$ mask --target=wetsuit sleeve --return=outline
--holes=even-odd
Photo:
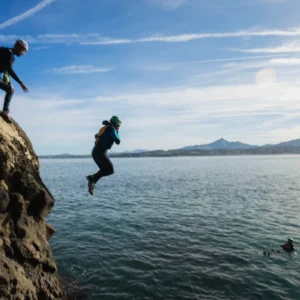
[[[20,84],[22,84],[22,82],[12,68],[12,64],[14,56],[12,55],[14,54],[11,54],[9,60],[9,62],[7,70],[9,74],[14,80]]]
[[[116,144],[120,144],[121,140],[120,142],[120,138],[116,130],[113,128],[113,130],[111,132],[111,136]]]

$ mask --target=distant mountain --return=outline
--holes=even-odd
[[[274,145],[276,147],[299,147],[300,145],[300,139],[295,139],[297,140],[293,140],[286,142],[284,142]]]
[[[259,146],[242,143],[238,141],[236,142],[230,142],[222,138],[209,144],[200,145],[188,146],[178,149],[179,150],[215,150],[219,149],[230,150],[245,149],[249,149],[258,148]],[[300,147],[300,139],[296,139],[290,141],[284,142],[277,144],[267,144],[261,147]]]
[[[39,158],[75,158],[90,158],[91,156],[91,154],[81,155],[77,155],[66,153],[62,153],[64,154],[50,155],[39,155]],[[122,153],[127,154],[137,154],[147,152],[150,150],[142,149],[137,149],[135,150],[122,152],[121,155]],[[111,152],[110,155],[114,155],[121,154],[116,152]]]
[[[125,153],[128,154],[134,154],[148,152],[150,151],[146,149],[136,149],[134,150],[128,150],[121,152],[113,152],[113,151],[110,153],[115,154]]]
[[[300,147],[300,139],[296,139],[294,140],[289,141],[285,142],[282,142],[278,144],[267,144],[261,147]]]
[[[207,150],[224,149],[228,150],[235,149],[249,149],[258,147],[259,146],[250,145],[239,142],[240,141],[234,142],[230,142],[222,138],[220,139],[215,141],[209,144],[200,145],[188,146],[178,149],[181,150]]]
[[[67,153],[61,153],[63,154],[52,155],[54,156],[68,158],[66,157],[71,157],[75,156],[75,155]]]
[[[65,153],[66,154],[50,155],[38,155],[39,158],[47,158],[54,159],[59,158],[57,159],[64,158],[90,158],[91,156],[91,154],[85,155],[76,155]]]
[[[128,153],[140,153],[147,152],[150,150],[144,149],[137,149],[130,151],[125,151]]]

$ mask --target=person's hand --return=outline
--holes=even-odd
[[[12,94],[14,92],[14,88],[12,84],[10,85],[11,87]]]
[[[24,92],[28,92],[28,90],[27,86],[23,83],[22,82],[21,86]]]

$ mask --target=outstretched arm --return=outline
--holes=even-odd
[[[11,64],[8,68],[8,72],[11,77],[17,82],[21,85],[24,83],[19,79],[19,78],[12,68]]]
[[[27,92],[28,90],[27,86],[22,82],[12,68],[13,58],[13,54],[10,59],[8,68],[7,70],[9,74],[15,81],[19,83],[24,91]]]

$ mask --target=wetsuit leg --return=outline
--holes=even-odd
[[[98,172],[93,175],[93,180],[95,184],[101,177],[112,175],[114,172],[114,168],[112,163],[106,153],[102,153],[104,154],[93,154],[93,158],[96,163],[100,169]]]
[[[0,78],[0,89],[4,90],[6,93],[6,97],[5,95],[3,110],[5,111],[9,111],[9,106],[11,99],[13,95],[13,89],[11,85],[6,83],[2,80]]]

